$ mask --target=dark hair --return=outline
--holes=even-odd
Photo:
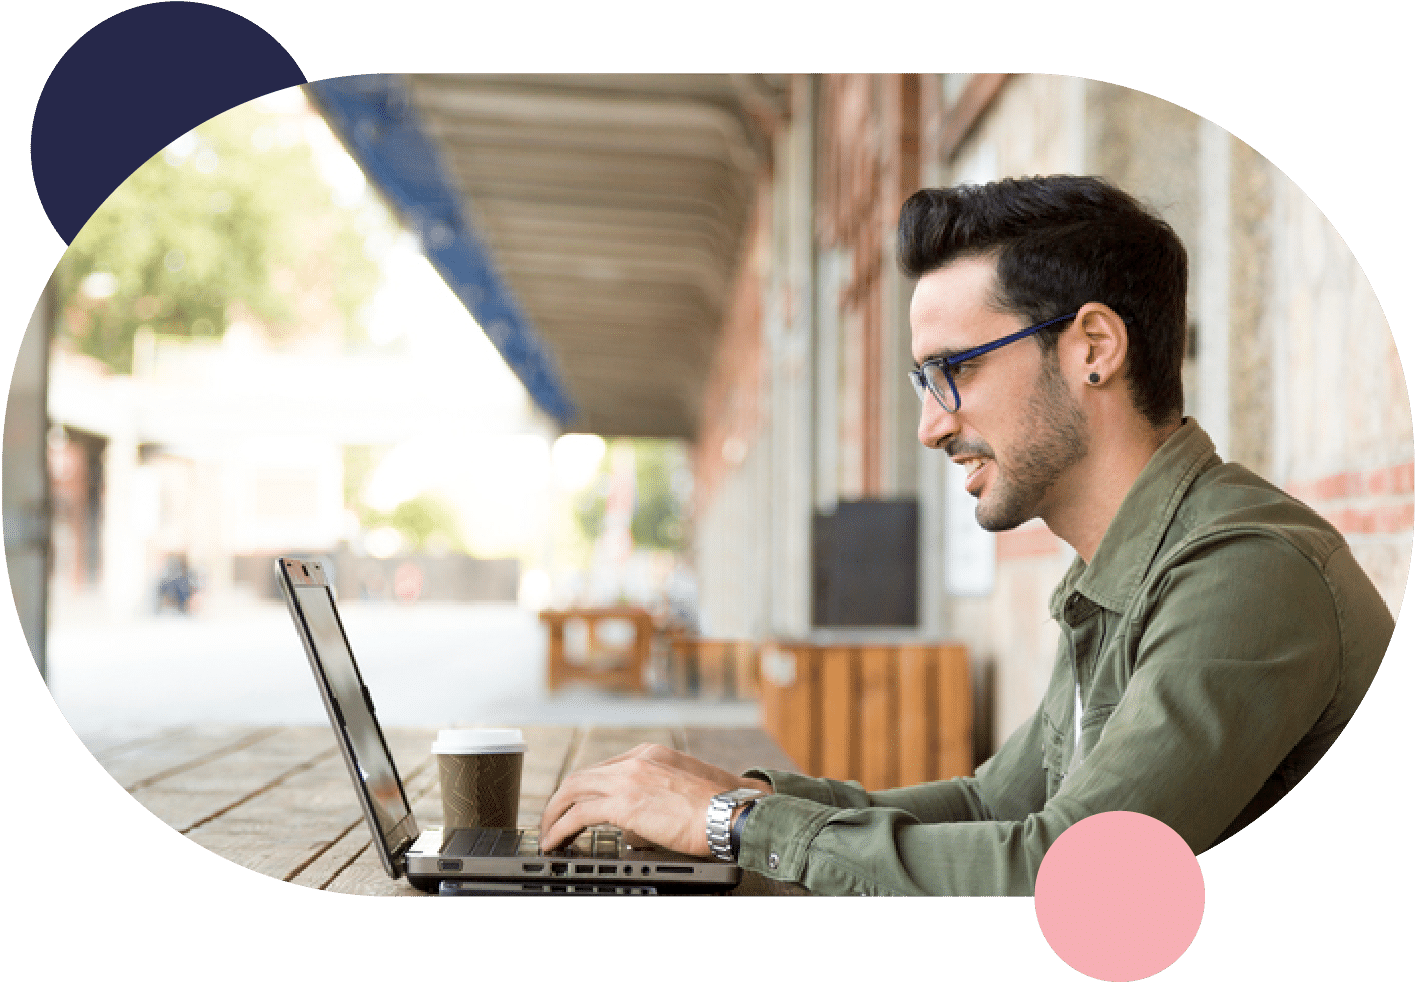
[[[1032,324],[1071,313],[1087,302],[1106,303],[1124,319],[1128,332],[1127,380],[1134,404],[1154,425],[1166,424],[1184,412],[1181,367],[1186,345],[1187,256],[1183,245],[1169,224],[1137,200],[1098,177],[1058,175],[916,191],[903,205],[899,221],[898,260],[906,275],[916,278],[963,257],[997,255],[997,306]],[[1045,351],[1055,351],[1057,332],[1045,331],[1035,335]]]

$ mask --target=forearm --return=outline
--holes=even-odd
[[[846,807],[891,807],[904,810],[924,823],[973,821],[996,819],[994,814],[982,797],[977,780],[971,776],[870,793],[857,782],[815,778],[777,770],[753,769],[745,773],[747,780],[764,782],[770,791],[829,806]]]
[[[817,895],[945,895],[966,896],[1029,895],[1033,890],[1038,866],[1049,845],[1075,818],[1050,810],[1016,822],[990,821],[923,823],[902,809],[891,807],[836,807],[781,794],[762,799],[747,818],[742,834],[738,863],[771,879],[799,883]]]

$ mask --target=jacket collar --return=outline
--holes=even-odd
[[[1182,500],[1200,474],[1220,462],[1211,439],[1192,418],[1186,418],[1178,429],[1157,450],[1137,478],[1108,527],[1089,566],[1078,556],[1054,591],[1049,606],[1053,618],[1062,620],[1064,605],[1075,591],[1105,609],[1123,611],[1138,591]]]

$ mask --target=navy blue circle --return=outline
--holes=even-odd
[[[81,37],[57,63],[38,99],[32,132],[31,159],[37,192],[52,224],[66,243],[70,243],[91,215],[124,179],[167,144],[206,120],[258,96],[306,82],[305,76],[288,52],[263,29],[231,11],[205,4],[176,0],[135,7],[103,21]]]

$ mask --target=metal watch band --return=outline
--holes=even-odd
[[[711,799],[706,818],[706,832],[711,854],[717,859],[730,862],[735,860],[731,842],[731,818],[733,810],[739,805],[749,800],[755,799],[763,795],[759,790],[748,788],[741,788],[730,792],[718,794]]]

